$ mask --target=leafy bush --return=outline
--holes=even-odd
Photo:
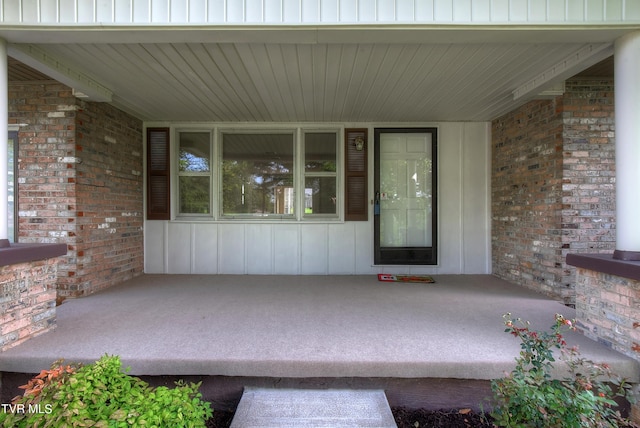
[[[625,422],[618,411],[614,396],[630,397],[628,384],[614,376],[607,364],[597,364],[580,357],[577,347],[568,348],[562,334],[564,329],[575,329],[573,321],[566,319],[561,315],[556,315],[554,324],[549,332],[538,332],[530,330],[529,324],[519,320],[512,320],[510,314],[505,314],[505,330],[522,341],[520,355],[516,360],[516,368],[504,378],[492,380],[492,388],[496,405],[491,414],[496,425],[507,427],[616,427]],[[566,362],[570,376],[561,380],[552,378],[550,372],[555,361],[553,349],[559,349],[562,360]]]
[[[127,427],[131,426],[204,427],[206,420],[213,415],[209,403],[202,401],[199,391],[200,384],[187,384],[178,381],[175,388],[160,387],[154,388],[138,378],[123,373],[119,356],[105,356],[93,364],[85,366],[71,365],[63,366],[61,362],[56,362],[50,370],[45,370],[21,388],[25,389],[24,396],[14,398],[11,409],[0,414],[0,425],[6,427],[54,427],[77,426],[106,427]]]

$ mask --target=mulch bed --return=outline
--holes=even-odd
[[[394,416],[398,428],[415,428],[419,427],[446,428],[494,428],[489,416],[469,411],[469,409],[431,411],[400,408],[392,408],[392,412]],[[233,412],[217,411],[214,410],[214,416],[207,423],[207,428],[228,428],[233,418]]]

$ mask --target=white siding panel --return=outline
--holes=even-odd
[[[264,19],[266,23],[279,23],[283,21],[283,2],[280,0],[264,0],[265,7],[264,8]]]
[[[151,7],[150,3],[143,1],[132,0],[133,2],[133,10],[132,8],[133,16],[133,21],[136,23],[144,23],[151,22]]]
[[[300,246],[300,225],[275,225],[273,231],[274,236],[273,257],[273,274],[299,274]]]
[[[489,22],[491,19],[491,0],[474,0],[471,5],[472,21],[477,22]]]
[[[529,7],[529,16],[528,20],[531,22],[544,22],[547,18],[547,7],[546,3],[542,2],[532,2]]]
[[[416,10],[415,10],[417,2],[397,2],[396,5],[396,19],[401,22],[410,22],[415,21],[416,17]]]
[[[328,247],[327,232],[327,224],[315,225],[310,224],[308,225],[301,225],[301,274],[327,274],[328,269],[327,256]]]
[[[301,0],[301,16],[302,22],[320,22],[320,0]]]
[[[36,0],[22,0],[22,10],[21,12],[22,16],[22,20],[28,22],[36,22],[39,20],[38,11],[38,4]]]
[[[490,268],[488,253],[490,249],[490,167],[491,163],[490,154],[490,123],[468,123],[463,125],[463,163],[462,167],[463,179],[462,185],[463,205],[463,235],[462,247],[463,251],[462,272],[468,274],[478,274],[487,273]]]
[[[191,0],[189,4],[188,17],[188,21],[195,24],[206,23],[207,13],[207,0]]]
[[[77,19],[76,17],[77,22],[95,22],[97,17],[96,12],[96,4],[89,2],[78,2],[77,5]]]
[[[605,18],[605,9],[604,0],[587,0],[586,13],[589,20],[603,21]],[[616,20],[619,19],[619,14],[617,19],[612,18]],[[614,4],[610,0],[609,3]]]
[[[517,22],[520,21],[527,21],[528,17],[528,0],[510,0],[510,5],[509,7],[510,11],[509,20]]]
[[[453,0],[434,0],[434,18],[436,21],[449,22],[454,22],[453,11]]]
[[[462,200],[462,167],[461,163],[462,157],[462,125],[458,123],[444,124],[439,128],[438,149],[438,191],[439,235],[438,239],[439,261],[439,268],[443,271],[457,274],[462,272]]]
[[[358,18],[359,22],[372,22],[376,21],[377,17],[377,13],[376,0],[358,0]]]
[[[339,3],[339,20],[342,22],[356,22],[358,19],[358,0],[341,0]]]
[[[491,21],[507,22],[509,19],[509,0],[493,0],[490,9],[491,17]]]
[[[567,4],[567,21],[572,22],[583,21],[585,17],[585,1],[581,0],[565,0]]]
[[[271,274],[273,271],[273,225],[267,224],[248,224],[245,231],[246,237],[245,244],[246,248],[245,252],[246,256],[246,274]]]
[[[554,1],[550,1],[552,2],[548,2],[548,14],[547,21],[554,23],[562,22],[566,20],[566,8],[564,2]]]
[[[619,21],[623,20],[624,14],[623,10],[624,6],[623,5],[622,0],[608,0],[603,8],[606,11],[602,19],[608,22],[615,21]]]
[[[218,273],[218,248],[217,224],[200,224],[198,223],[193,225],[194,253],[193,273],[198,274],[214,274]]]
[[[246,15],[245,14],[244,2],[242,1],[231,2],[227,1],[226,4],[226,21],[233,22],[245,22]]]
[[[355,236],[354,227],[356,222],[349,222],[347,223],[337,224],[328,226],[328,272],[330,275],[341,274],[353,274],[355,269]]]
[[[374,243],[372,222],[366,222],[360,221],[355,223],[354,229],[355,251],[355,274],[367,274],[377,272],[376,268],[373,267],[373,241]],[[369,217],[371,220],[373,213],[370,208]],[[370,188],[373,188],[373,184],[371,184]]]
[[[453,21],[458,22],[471,22],[473,17],[472,4],[471,0],[458,0],[454,5],[452,16]]]
[[[176,2],[170,2],[170,22],[189,22],[188,17],[189,16],[188,11],[188,3]]]
[[[81,22],[77,20],[78,17],[76,16],[77,12],[74,0],[59,0],[59,6],[58,10],[59,16],[59,23],[72,23]]]
[[[45,22],[52,23],[57,23],[59,19],[58,13],[57,0],[40,0],[40,16],[38,16],[38,20]]]
[[[259,23],[264,22],[264,15],[263,4],[262,0],[245,0],[245,10],[246,22],[251,23]]]
[[[165,257],[166,239],[165,229],[168,223],[164,221],[146,221],[144,227],[144,255],[145,273],[167,273],[165,266]]]
[[[220,23],[224,23],[226,19],[225,0],[208,0],[208,22],[213,24]]]
[[[151,4],[150,5],[151,18],[152,22],[169,22],[170,12],[169,8],[171,3],[165,0],[150,0]]]
[[[118,23],[131,23],[133,16],[132,12],[133,12],[133,0],[115,0],[114,20]]]
[[[99,23],[113,23],[115,15],[114,14],[114,9],[116,4],[115,0],[112,2],[98,2],[95,7],[95,11],[96,19]]]
[[[220,224],[218,231],[218,237],[219,241],[218,250],[218,272],[222,274],[242,274],[246,273],[245,258],[245,229],[243,224]]]
[[[391,1],[378,0],[376,8],[376,20],[385,22],[396,21],[396,8],[395,2]]]
[[[430,22],[434,20],[434,0],[426,0],[422,1],[417,1],[415,5],[415,20],[422,22]]]
[[[320,21],[327,23],[334,23],[339,21],[339,5],[337,0],[322,0],[320,6]]]
[[[301,13],[301,6],[299,0],[282,0],[283,14],[283,18],[285,23],[292,23],[300,21]]]
[[[168,259],[168,271],[172,273],[181,274],[186,274],[191,273],[192,251],[192,234],[191,225],[187,223],[169,223],[168,232],[168,245],[167,249]]]

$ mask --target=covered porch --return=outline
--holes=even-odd
[[[490,392],[489,381],[511,370],[519,350],[519,341],[504,332],[502,315],[508,312],[531,323],[533,329],[547,330],[558,312],[569,318],[576,316],[573,309],[534,292],[489,275],[437,275],[435,284],[378,282],[376,275],[340,276],[212,275],[144,275],[88,297],[67,300],[57,308],[57,328],[0,354],[4,399],[9,399],[26,376],[16,373],[37,373],[59,358],[89,364],[105,354],[118,354],[133,375],[152,376],[159,382],[177,379],[204,380],[203,393],[217,406],[231,406],[239,400],[243,386],[385,388],[391,405],[438,408],[459,405],[477,408]],[[568,332],[569,345],[579,345],[582,355],[594,361],[610,363],[616,373],[636,383],[640,378],[638,362],[580,334]]]

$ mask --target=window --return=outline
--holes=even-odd
[[[253,129],[241,130],[228,128],[188,129],[175,130],[174,152],[177,158],[173,163],[174,177],[173,187],[176,198],[173,208],[176,217],[207,219],[278,219],[287,220],[338,219],[340,210],[340,167],[339,132],[335,130],[283,129]],[[156,212],[152,218],[148,209],[149,219],[165,219],[165,205],[170,199],[165,193],[170,187],[164,180],[168,171],[164,162],[165,149],[169,140],[168,128],[148,128],[148,207],[156,207]]]
[[[305,216],[314,215],[337,215],[337,133],[309,132],[304,134],[304,188],[305,197],[304,210]]]
[[[7,237],[10,242],[17,242],[17,206],[18,208],[17,199],[18,195],[16,183],[17,171],[18,141],[18,133],[14,131],[10,131],[8,137],[8,206],[7,210],[8,216],[8,230]]]
[[[211,140],[209,131],[202,132],[178,132],[179,151],[178,170],[178,188],[179,214],[209,214],[211,210],[211,186],[212,182],[211,155]]]
[[[252,216],[256,217],[291,216],[295,215],[294,168],[294,133],[268,133],[264,134],[240,133],[222,133],[222,216]]]

